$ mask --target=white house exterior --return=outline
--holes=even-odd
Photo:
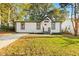
[[[15,26],[16,32],[20,32],[31,33],[50,33],[48,34],[57,33],[61,33],[61,22],[57,21],[53,21],[49,18],[47,17],[46,19],[40,22],[36,22],[22,21],[16,21],[16,28]]]

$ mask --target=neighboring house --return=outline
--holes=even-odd
[[[31,21],[18,21],[14,22],[16,23],[16,28],[15,26],[16,32],[20,32],[31,33],[50,33],[48,34],[57,33],[61,33],[61,22],[59,21],[54,21],[48,17],[46,17],[43,21],[39,22],[33,21],[29,22]]]
[[[73,25],[74,21],[72,24],[72,21],[68,19],[69,20],[65,20],[62,24],[61,28],[64,33],[66,31],[72,34],[74,34],[74,30]],[[78,23],[78,36],[79,34],[79,21]],[[75,27],[75,24],[74,25]]]

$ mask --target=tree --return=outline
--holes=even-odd
[[[30,6],[30,4],[16,4],[12,3],[14,4],[6,3],[1,3],[0,6],[1,10],[0,8],[0,16],[1,24],[5,26],[9,27],[9,25],[13,24],[13,26],[14,28],[15,20],[23,20],[25,18],[23,18],[27,12],[24,11],[24,9],[28,9]],[[18,8],[19,8],[19,9],[18,10]],[[2,27],[3,27],[3,26],[2,25]]]
[[[65,15],[66,17],[67,13],[63,11],[59,8],[55,8],[49,12],[49,15],[53,18],[55,18],[55,21],[64,21],[66,19]]]
[[[43,4],[39,3],[40,4],[37,3],[35,4],[31,4],[31,6],[29,10],[29,13],[31,21],[39,21],[44,20],[44,18],[47,14],[48,10],[51,6],[51,4],[46,4],[48,3]]]
[[[15,11],[17,18],[16,16],[17,19],[15,20],[24,20],[24,16],[27,15],[27,11],[25,10],[29,10],[29,9],[31,5],[31,4],[24,3],[20,4],[21,3],[18,4],[14,4],[16,9],[16,13]]]
[[[0,12],[0,20],[2,28],[3,26],[7,26],[8,29],[8,25],[9,13],[9,9],[10,9],[12,5],[10,4],[6,4],[8,3],[4,4],[6,3],[0,3],[0,9],[1,7]],[[4,27],[4,28],[5,28],[6,27]]]
[[[71,15],[71,19],[74,30],[74,35],[77,36],[78,28],[78,23],[77,25],[78,20],[76,19],[76,15],[77,9],[76,11],[77,6],[76,5],[78,4],[74,3],[76,4],[68,3],[60,3],[60,4],[62,8],[66,7],[71,6],[72,10]],[[72,19],[73,15],[73,12],[74,12],[74,23],[73,21],[73,17]],[[75,27],[74,25],[75,22]],[[73,10],[74,10],[74,11],[73,11]]]

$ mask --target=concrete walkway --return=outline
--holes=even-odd
[[[0,38],[0,49],[7,46],[8,45],[21,37],[27,35],[25,34],[10,34],[8,35],[1,35]]]

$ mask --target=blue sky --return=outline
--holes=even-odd
[[[58,8],[60,7],[59,3],[54,3],[55,7]]]

